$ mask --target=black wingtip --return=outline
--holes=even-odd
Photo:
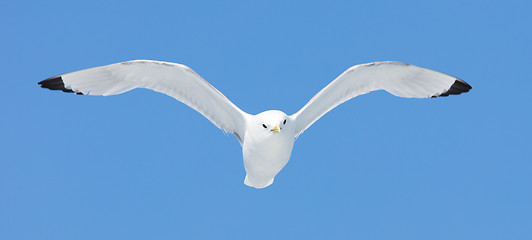
[[[443,93],[438,95],[432,96],[432,98],[441,97],[445,97],[451,95],[457,95],[463,93],[469,92],[470,88],[471,90],[472,88],[469,84],[464,81],[460,79],[456,79],[452,86],[451,85],[450,89]]]
[[[57,77],[52,77],[45,80],[41,81],[38,83],[42,88],[46,88],[52,90],[60,90],[64,92],[68,92],[75,93],[78,95],[83,95],[83,93],[79,92],[75,92],[71,89],[66,88],[62,78],[61,76],[55,76]]]

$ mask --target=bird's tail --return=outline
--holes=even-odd
[[[272,184],[273,184],[274,178],[270,179],[266,181],[258,181],[249,177],[249,175],[246,175],[244,182],[245,185],[259,189],[261,189],[267,187]]]

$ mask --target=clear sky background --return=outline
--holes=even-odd
[[[275,1],[21,1],[0,2],[0,66],[1,70],[0,99],[0,239],[417,239],[532,239],[532,106],[531,82],[532,5],[530,1]],[[217,88],[244,111],[253,114],[275,108],[292,115],[321,89],[352,65],[376,61],[395,60],[433,69],[459,77],[474,86],[469,94],[435,99],[402,99],[383,92],[374,92],[354,99],[334,109],[309,128],[296,142],[291,159],[269,188],[258,190],[245,186],[241,149],[235,137],[226,135],[198,113],[169,97],[149,90],[137,90],[111,97],[78,96],[39,88],[37,82],[54,75],[134,59],[152,59],[186,64]]]

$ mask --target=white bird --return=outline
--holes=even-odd
[[[38,83],[44,88],[86,95],[116,95],[137,88],[145,88],[166,94],[180,101],[199,112],[219,128],[236,136],[242,146],[244,166],[246,171],[245,184],[251,187],[263,188],[272,184],[275,177],[288,162],[295,139],[323,115],[340,104],[359,95],[378,90],[384,90],[396,96],[410,98],[424,98],[454,95],[470,91],[471,86],[458,78],[435,71],[399,62],[377,62],[352,66],[319,92],[302,108],[294,114],[289,116],[279,110],[269,110],[256,115],[248,114],[237,107],[220,92],[187,66],[175,63],[146,60],[134,60],[72,72],[49,78]]]

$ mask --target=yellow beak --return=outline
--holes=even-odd
[[[276,125],[275,127],[270,130],[271,131],[273,131],[275,133],[279,133],[281,130],[279,125]]]

